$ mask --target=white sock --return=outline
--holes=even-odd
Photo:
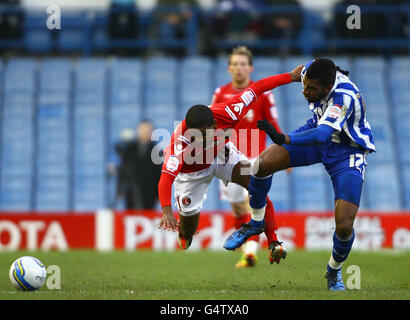
[[[335,261],[332,255],[331,255],[328,263],[331,268],[334,269],[338,269],[342,266],[343,262],[339,262],[341,263]]]
[[[244,251],[245,254],[256,254],[258,246],[258,242],[254,240],[250,240],[246,242],[245,242],[243,251]]]
[[[259,209],[251,208],[251,216],[252,220],[257,221],[261,221],[263,220],[265,215],[266,205],[265,206]]]

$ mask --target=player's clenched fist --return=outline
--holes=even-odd
[[[301,80],[301,73],[304,66],[305,65],[299,65],[289,73],[291,77],[293,83],[294,82],[300,82]]]
[[[159,226],[159,228],[162,228],[168,230],[176,231],[178,228],[178,222],[174,216],[172,211],[172,207],[170,206],[164,206],[162,209],[162,215],[161,220]]]

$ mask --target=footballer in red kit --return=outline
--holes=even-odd
[[[236,139],[231,139],[240,152],[247,156],[252,163],[266,147],[266,133],[257,129],[257,122],[260,120],[267,120],[275,127],[278,132],[281,132],[277,119],[278,114],[273,93],[270,90],[262,94],[249,109],[247,113],[239,123],[234,128],[236,132]],[[229,83],[219,87],[215,91],[212,100],[212,104],[223,102],[242,92],[255,82],[251,78],[251,74],[254,70],[252,53],[246,46],[240,46],[233,49],[228,60],[228,70],[233,80]],[[238,184],[232,183],[225,184],[220,179],[219,186],[221,199],[230,203],[234,217],[234,227],[238,229],[250,219],[251,211],[250,209],[247,190]],[[259,236],[252,236],[242,247],[243,254],[236,265],[238,268],[254,266],[257,260],[257,252],[259,241]]]
[[[249,182],[251,163],[228,139],[233,129],[247,113],[252,106],[264,92],[293,81],[300,81],[300,66],[290,72],[265,78],[254,83],[243,92],[222,103],[216,103],[210,107],[206,105],[195,105],[189,109],[184,119],[176,129],[171,138],[171,142],[165,150],[163,167],[158,189],[162,212],[159,227],[174,231],[178,230],[178,244],[183,249],[188,249],[198,226],[200,212],[206,197],[207,188],[214,176],[226,182],[234,182],[247,188]],[[278,251],[282,252],[282,247],[276,236],[277,227],[275,223],[272,203],[268,200],[264,225],[257,229],[258,233],[265,232],[269,243],[278,242]],[[171,199],[173,183],[179,214],[179,222],[172,212]],[[283,256],[276,256],[278,262]]]

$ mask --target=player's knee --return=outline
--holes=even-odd
[[[242,216],[248,213],[250,209],[249,208],[249,203],[248,201],[244,201],[242,202],[232,203],[232,207],[234,215],[237,217]]]
[[[336,232],[337,236],[341,239],[345,239],[349,238],[353,231],[353,225],[354,224],[347,223],[337,226],[336,227]]]
[[[252,167],[252,175],[253,175],[257,177],[264,177],[269,175],[273,172],[268,172],[270,171],[269,168],[267,161],[263,157],[259,157],[255,162],[253,166]]]
[[[289,167],[289,161],[290,163],[288,151],[282,146],[272,145],[261,154],[255,162],[252,168],[252,174],[257,177],[265,177],[281,170],[285,169]]]

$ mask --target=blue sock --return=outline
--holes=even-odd
[[[252,227],[257,228],[261,227],[264,223],[264,219],[260,221],[258,221],[251,219],[249,223]]]
[[[254,177],[252,174],[250,178],[249,187],[248,185],[250,199],[249,201],[251,208],[258,209],[263,208],[266,204],[266,198],[271,186],[273,174],[266,177]]]
[[[332,255],[333,259],[337,262],[340,263],[344,262],[347,258],[348,256],[354,241],[355,237],[354,229],[353,228],[352,234],[346,239],[341,239],[337,236],[336,232],[334,232],[333,237],[333,246]]]

